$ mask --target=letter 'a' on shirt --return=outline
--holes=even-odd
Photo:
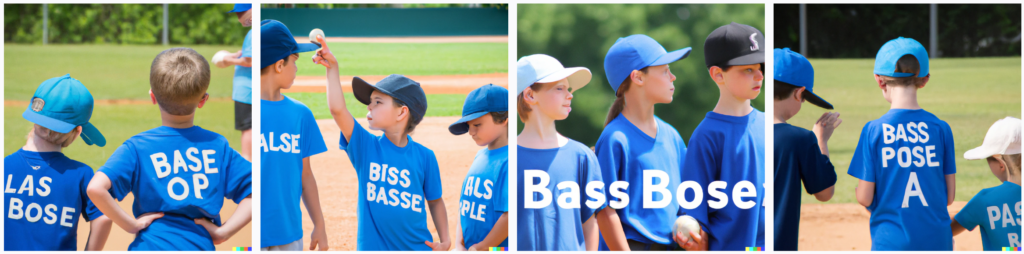
[[[774,178],[775,183],[774,188],[774,226],[774,250],[785,251],[796,251],[798,247],[801,199],[804,192],[811,194],[817,193],[835,185],[837,178],[834,167],[829,158],[821,153],[817,141],[816,135],[811,131],[785,123],[776,123],[774,127],[774,161],[775,165]]]

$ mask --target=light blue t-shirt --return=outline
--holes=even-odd
[[[197,218],[207,218],[217,225],[221,225],[220,211],[225,198],[237,203],[251,195],[251,163],[230,147],[227,139],[220,135],[197,126],[181,129],[162,126],[138,134],[125,141],[99,170],[111,180],[110,194],[120,202],[129,192],[135,195],[132,210],[134,217],[153,212],[164,212],[164,217],[153,221],[148,227],[137,233],[127,250],[214,250],[212,239],[207,230],[193,221]]]
[[[83,163],[70,159],[60,152],[33,152],[21,149],[4,158],[4,251],[60,250],[73,251],[77,249],[77,232],[79,216],[91,221],[104,215],[87,197],[86,188],[94,174],[92,168]]]
[[[491,232],[500,216],[508,211],[508,185],[507,181],[508,175],[508,146],[492,150],[485,148],[479,151],[470,167],[463,185],[459,207],[460,218],[463,241],[466,248],[482,241]],[[481,246],[484,247],[508,247],[508,238],[497,246]]]
[[[710,238],[708,244],[709,250],[722,250],[739,251],[749,247],[764,247],[765,210],[763,204],[764,195],[765,151],[764,137],[765,133],[764,113],[755,109],[747,115],[738,117],[709,112],[692,134],[683,169],[682,181],[694,181],[699,184],[703,191],[703,199],[695,209],[680,209],[682,213],[694,217],[701,225]],[[721,199],[710,194],[709,189],[713,181],[723,181],[725,185],[719,192],[725,194]],[[694,191],[690,189],[685,191],[685,200],[693,201],[695,197]],[[709,202],[727,201],[724,207],[718,208],[710,207]],[[740,197],[741,203],[735,202],[736,188],[749,197]]]
[[[324,139],[310,109],[300,102],[284,95],[284,100],[276,101],[261,100],[261,119],[265,119],[261,125],[261,133],[257,144],[261,158],[261,233],[261,248],[286,244],[303,239],[302,214],[300,208],[302,188],[303,159],[327,151]]]
[[[233,88],[232,99],[239,102],[247,104],[252,104],[252,72],[251,67],[245,67],[236,65],[233,80]],[[250,30],[244,38],[242,52],[242,57],[252,57],[251,44],[252,30]]]
[[[1020,247],[1021,219],[1021,186],[1006,180],[999,186],[984,189],[974,196],[954,218],[957,222],[965,228],[972,231],[977,226],[981,226],[981,232],[984,251],[1000,251],[1004,247]]]
[[[601,175],[606,187],[619,180],[628,182],[629,186],[625,192],[630,198],[627,206],[616,210],[620,218],[626,238],[643,243],[668,245],[672,244],[672,226],[678,215],[679,207],[674,194],[680,182],[683,163],[687,149],[677,130],[655,116],[658,128],[655,139],[649,136],[620,114],[606,126],[596,144],[595,151],[601,166]],[[650,186],[663,191],[644,190],[645,182],[644,173],[651,177]],[[645,191],[650,193],[651,208],[644,208],[645,198]],[[619,200],[606,191],[606,200]],[[602,240],[602,250],[606,246]]]
[[[574,140],[570,140],[563,147],[548,149],[534,149],[517,146],[517,177],[518,181],[517,188],[517,231],[518,251],[585,251],[585,240],[582,225],[597,212],[605,207],[606,201],[593,208],[585,203],[594,200],[585,190],[588,183],[594,182],[601,184],[600,166],[597,157],[588,147]],[[538,208],[527,208],[526,198],[538,202]],[[526,182],[538,190],[528,197]],[[604,189],[600,189],[595,195],[604,196]],[[574,196],[571,193],[574,188],[578,195]],[[559,188],[558,184],[564,184],[565,188]],[[543,204],[546,199],[547,205]]]
[[[952,250],[951,220],[946,205],[948,201],[945,176],[956,173],[953,133],[948,124],[925,110],[892,109],[878,119],[868,122],[863,128],[847,174],[862,180],[875,183],[875,193],[872,204],[866,208],[871,212],[870,227],[872,238],[872,250]]]
[[[353,119],[355,124],[349,141],[342,134],[339,143],[340,149],[346,151],[358,176],[359,188],[357,245],[356,249],[361,251],[430,250],[424,241],[434,241],[427,225],[428,201],[442,198],[442,186],[438,162],[433,151],[414,141],[409,137],[405,147],[398,147],[385,136],[377,136],[370,133]]]

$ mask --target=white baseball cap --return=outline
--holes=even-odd
[[[1022,124],[1020,119],[1012,117],[1006,117],[995,122],[988,131],[985,137],[982,145],[978,147],[965,152],[964,159],[973,160],[985,159],[993,155],[1021,154],[1021,130]]]
[[[528,87],[535,83],[546,83],[553,82],[568,78],[568,80],[571,91],[575,91],[587,85],[592,77],[591,71],[585,67],[576,67],[566,68],[556,59],[548,55],[542,54],[535,54],[520,58],[517,64],[517,94],[521,93]]]

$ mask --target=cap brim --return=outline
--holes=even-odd
[[[319,45],[311,43],[298,43],[297,46],[297,50],[291,53],[295,54],[293,53],[298,53],[314,51],[318,49],[320,49]]]
[[[467,115],[464,116],[451,125],[449,126],[449,130],[452,134],[457,135],[461,135],[467,133],[469,128],[468,121],[474,120],[488,113],[489,112],[484,111],[478,112]]]
[[[51,130],[61,133],[67,133],[74,129],[74,128],[78,126],[72,124],[61,121],[38,113],[33,111],[29,107],[22,115],[25,119],[31,122],[39,125]]]
[[[829,109],[834,109],[832,105],[823,99],[819,96],[810,91],[804,90],[805,94],[804,93],[804,98],[806,101],[811,103],[822,108]]]
[[[976,160],[985,159],[993,155],[998,153],[997,149],[991,148],[984,145],[977,147],[968,151],[964,153],[964,158],[968,160]]]
[[[756,52],[746,55],[734,58],[729,60],[724,63],[724,65],[731,66],[743,65],[760,64],[765,64],[765,55],[763,50],[761,50]]]
[[[669,64],[676,61],[684,59],[689,55],[692,50],[690,47],[682,49],[667,53],[668,54],[663,55],[647,66],[653,66],[664,65]]]
[[[568,78],[569,86],[573,92],[587,85],[592,78],[592,74],[587,67],[571,67],[558,71],[540,79],[535,83],[548,83],[557,81]]]
[[[353,94],[356,98],[358,100],[365,105],[369,105],[371,101],[371,96],[373,91],[378,91],[388,95],[392,97],[397,97],[390,91],[384,90],[377,87],[365,81],[358,77],[353,77],[352,86],[353,90]]]
[[[90,123],[85,123],[82,127],[82,131],[81,136],[84,142],[89,145],[95,145],[100,147],[104,147],[106,143],[105,138],[95,126]]]

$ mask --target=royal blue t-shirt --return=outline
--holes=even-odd
[[[405,147],[398,147],[385,136],[377,136],[370,133],[353,119],[354,125],[350,140],[346,140],[342,133],[339,144],[340,149],[346,151],[358,176],[359,186],[357,250],[387,251],[404,250],[432,250],[423,242],[434,241],[427,225],[428,201],[442,198],[442,186],[438,162],[433,151],[414,141],[409,137]]]
[[[245,67],[236,65],[233,80],[233,88],[232,99],[239,102],[247,104],[252,104],[251,100],[252,90],[252,72],[251,67]],[[251,48],[251,44],[252,30],[250,30],[244,38],[242,52],[242,57],[252,57]]]
[[[128,250],[214,250],[212,239],[207,230],[194,222],[194,218],[207,218],[217,225],[221,225],[220,211],[226,197],[237,203],[251,195],[251,163],[230,147],[227,139],[220,135],[197,126],[181,129],[162,126],[138,134],[125,141],[99,170],[111,180],[110,194],[120,202],[129,192],[134,194],[133,213],[135,217],[154,212],[164,212],[164,217],[153,221],[148,227],[137,233],[135,239],[129,246]]]
[[[751,113],[738,117],[709,112],[692,134],[682,173],[682,181],[694,181],[703,189],[703,200],[693,209],[681,209],[682,212],[695,218],[709,236],[708,245],[709,250],[743,250],[747,247],[764,247],[764,234],[765,212],[763,204],[765,151],[764,138],[765,129],[764,114],[754,108]],[[723,188],[717,190],[724,195],[720,197],[710,196],[709,185],[716,181],[724,182]],[[695,198],[695,192],[689,188],[683,195],[691,203]],[[735,189],[739,188],[742,204],[736,204]],[[712,207],[710,203],[727,202],[724,207]]]
[[[310,109],[304,104],[284,95],[284,100],[276,101],[261,100],[261,119],[267,119],[261,122],[261,135],[258,142],[258,148],[261,152],[261,220],[261,247],[284,245],[302,239],[303,234],[300,204],[302,188],[303,159],[327,151],[324,139]]]
[[[86,188],[94,174],[92,168],[83,163],[70,159],[60,152],[34,152],[21,149],[4,158],[4,215],[4,251],[57,250],[77,250],[77,229],[80,215],[88,221],[104,216],[102,212],[96,208],[86,195]]]
[[[517,183],[517,231],[518,251],[585,251],[586,248],[582,225],[598,211],[604,208],[607,201],[591,207],[586,201],[595,201],[594,196],[604,196],[604,188],[599,189],[592,195],[587,193],[586,185],[592,182],[599,185],[603,185],[600,173],[600,165],[596,156],[588,147],[574,140],[570,140],[563,147],[548,149],[534,149],[517,146]],[[525,202],[527,198],[538,203],[536,208],[528,208]],[[532,195],[528,196],[525,182],[531,181]],[[578,195],[572,196],[574,189]]]
[[[984,251],[1000,251],[1004,247],[1020,247],[1021,219],[1021,186],[1006,180],[999,186],[984,189],[974,196],[954,218],[959,224],[971,231],[977,226],[981,226],[981,232]]]
[[[624,191],[630,196],[628,205],[616,211],[620,219],[627,239],[649,244],[672,245],[672,226],[678,215],[679,207],[674,194],[680,182],[683,163],[687,149],[677,130],[656,116],[657,130],[656,137],[652,138],[638,128],[625,117],[620,114],[606,126],[596,144],[595,151],[601,166],[601,175],[606,187],[606,200],[620,200],[611,195],[610,185],[617,181],[629,182],[629,187]],[[645,173],[652,177],[650,183],[652,190],[645,190]],[[643,207],[646,200],[650,202],[651,208]],[[601,242],[602,250],[606,247],[602,237]],[[649,192],[650,200],[644,195]]]
[[[836,184],[837,178],[834,168],[829,158],[820,152],[816,135],[811,131],[785,123],[775,123],[774,127],[774,158],[775,168],[774,177],[775,185],[774,200],[775,204],[774,209],[774,249],[782,251],[796,251],[798,246],[800,213],[802,193],[801,188],[801,180],[807,193],[812,194],[820,192]]]
[[[492,230],[497,221],[504,213],[508,212],[508,146],[492,150],[485,148],[479,151],[472,163],[463,184],[459,209],[460,218],[463,241],[466,248],[482,241]],[[484,247],[509,247],[507,238],[497,246],[481,246]]]
[[[953,133],[948,124],[923,109],[892,109],[878,119],[868,122],[863,128],[847,174],[862,180],[875,183],[875,193],[872,204],[866,208],[871,212],[870,225],[872,237],[872,250],[952,250],[951,220],[947,208],[947,190],[945,176],[956,173]]]

